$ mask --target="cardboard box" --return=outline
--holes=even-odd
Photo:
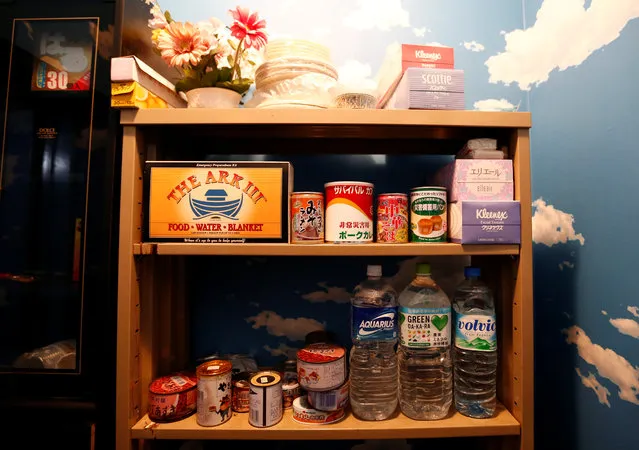
[[[397,44],[388,48],[386,55],[377,76],[378,84],[377,93],[379,100],[376,108],[382,109],[384,108],[402,80],[404,73],[410,68],[454,69],[454,50],[452,47],[420,45],[404,44]]]
[[[120,83],[111,83],[111,106],[114,108],[128,109],[129,108],[139,109],[172,108],[167,102],[138,84],[134,81]]]
[[[187,104],[186,100],[175,90],[175,86],[169,81],[153,69],[138,58],[134,56],[124,56],[111,59],[111,83],[119,83],[136,82],[149,92],[164,100],[170,106],[176,108],[185,108]]]
[[[490,202],[472,201],[455,202],[448,205],[449,217],[449,235],[452,242],[464,244],[519,244],[521,239],[520,220],[520,203],[516,201],[494,201]]]
[[[436,173],[434,179],[434,184],[446,187],[448,191],[448,201],[452,202],[473,200],[482,201],[512,201],[514,197],[513,168],[512,160],[506,159],[498,160],[458,159],[445,166]]]
[[[197,243],[255,243],[259,242],[288,243],[290,232],[289,200],[293,185],[293,168],[289,162],[210,161],[192,162],[148,161],[145,168],[146,214],[144,237],[146,241]]]

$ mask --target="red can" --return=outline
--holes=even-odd
[[[171,422],[183,419],[191,415],[196,411],[197,398],[197,379],[195,374],[184,372],[180,372],[153,380],[149,387],[148,404],[148,414],[150,419],[156,422]]]
[[[374,185],[370,183],[351,181],[325,183],[325,190],[326,207],[325,216],[325,241],[336,243],[366,243],[373,242],[374,235],[373,224],[373,195]]]
[[[408,198],[407,194],[395,193],[388,193],[378,195],[377,212],[377,242],[384,243],[406,243],[409,241],[408,226],[408,221],[409,217],[408,212]]]
[[[291,195],[291,242],[297,244],[307,244],[324,243],[324,195],[320,192],[293,192]]]

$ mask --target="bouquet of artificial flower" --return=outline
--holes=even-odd
[[[219,87],[233,90],[241,94],[246,93],[254,81],[255,71],[261,60],[261,51],[267,42],[266,23],[257,13],[239,6],[229,11],[234,21],[229,28],[219,19],[211,18],[207,21],[195,23],[174,21],[168,11],[163,11],[156,0],[145,0],[151,7],[151,18],[147,24],[152,30],[152,40],[154,48],[168,66],[176,68],[180,73],[180,79],[175,85],[176,90],[186,92],[192,89],[206,87]]]

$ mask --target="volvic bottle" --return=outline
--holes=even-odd
[[[397,315],[397,301],[395,289],[381,278],[382,273],[381,266],[369,265],[367,269],[368,278],[355,288],[351,302],[352,346],[350,357],[350,404],[354,415],[361,420],[385,420],[393,414],[397,406],[397,360],[395,348],[397,341],[396,319]]]
[[[498,357],[497,352],[496,325],[494,301],[491,290],[479,278],[481,273],[479,268],[468,267],[464,270],[466,279],[456,289],[453,306],[455,311],[454,368],[455,385],[454,394],[456,409],[462,414],[475,418],[487,418],[493,416],[496,408],[496,378]]]
[[[447,417],[452,401],[452,365],[450,349],[451,305],[447,295],[431,277],[430,264],[418,264],[416,277],[399,296],[399,312],[400,344],[398,352],[399,370],[399,401],[402,412],[408,417],[419,420],[434,420]]]

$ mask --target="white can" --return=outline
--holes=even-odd
[[[340,182],[325,183],[325,241],[336,243],[368,243],[373,242],[374,231],[373,226],[373,195],[374,185],[370,183],[353,181],[344,181]]]
[[[252,426],[261,428],[268,427],[275,425],[282,419],[283,413],[282,378],[278,372],[270,371],[262,371],[252,376],[250,380],[250,399],[249,422]]]
[[[219,425],[229,420],[232,414],[232,364],[226,360],[213,360],[200,365],[197,369],[197,389],[198,393],[197,406],[197,423],[202,426],[214,426]]]

